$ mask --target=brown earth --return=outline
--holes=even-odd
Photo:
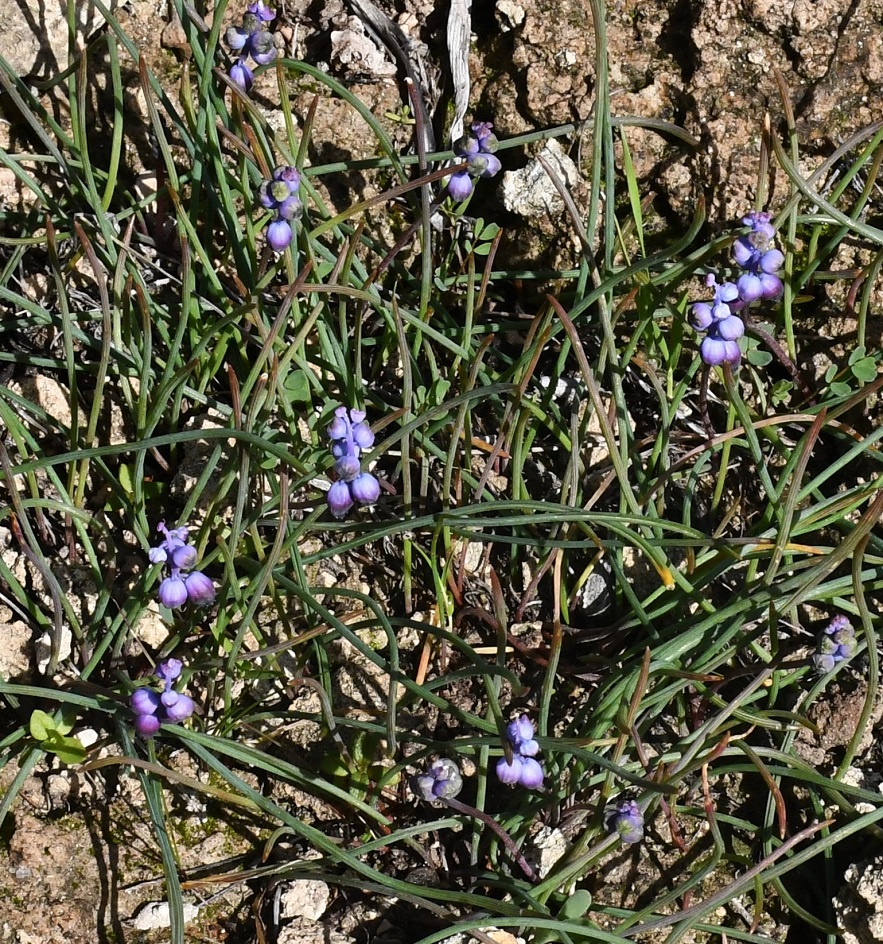
[[[805,175],[849,136],[878,118],[883,74],[883,0],[718,0],[714,2],[624,0],[611,4],[607,29],[613,110],[616,115],[669,121],[682,126],[702,143],[694,150],[640,127],[627,129],[631,152],[644,192],[653,191],[661,227],[683,224],[702,195],[714,228],[729,225],[755,202],[761,134],[765,113],[779,128],[784,110],[775,76],[780,71],[802,145],[800,167]],[[113,780],[66,771],[57,763],[42,763],[28,779],[7,825],[0,860],[0,940],[23,944],[162,941],[167,932],[134,930],[142,903],[161,899],[160,866],[128,775]],[[500,0],[495,4],[475,1],[470,59],[472,114],[493,121],[501,138],[591,117],[594,98],[594,33],[586,4],[578,0]],[[396,65],[385,51],[364,40],[350,10],[341,4],[292,0],[280,15],[279,29],[293,54],[324,63],[385,122],[396,143],[406,146],[410,132],[394,118],[402,110]],[[22,76],[46,79],[66,64],[67,34],[64,11],[57,0],[0,0],[0,51]],[[187,48],[178,24],[158,0],[133,0],[117,13],[154,70],[173,89]],[[253,852],[259,841],[247,823],[220,822],[196,801],[181,812],[179,842],[185,868]],[[445,12],[431,3],[409,0],[386,9],[412,39],[423,44],[426,70],[438,90],[428,90],[430,109],[445,115]],[[313,130],[314,163],[371,156],[375,150],[363,122],[339,102],[323,98]],[[559,235],[570,228],[561,212],[529,220],[507,215],[514,234],[509,249],[511,261],[562,265],[573,251]],[[235,887],[227,896],[199,911],[187,933],[190,941],[250,940],[250,923],[243,890]],[[11,619],[0,637],[0,664],[25,681],[37,661]],[[823,766],[841,738],[825,734],[827,721],[843,714],[834,703],[816,718],[823,735],[808,754]],[[0,209],[17,205],[26,195],[6,171],[0,168]],[[317,925],[289,938],[351,940],[337,928]],[[787,193],[787,178],[777,170],[768,184],[771,206],[780,206]],[[587,167],[579,134],[562,139],[580,175]],[[328,194],[336,206],[366,196],[363,183]],[[81,22],[85,36],[100,28],[100,17],[84,4]],[[255,94],[276,122],[269,80]],[[138,113],[140,95],[133,70],[127,90],[131,108]],[[526,164],[532,154],[507,151],[504,168]],[[313,92],[295,90],[295,112],[304,114]],[[0,121],[0,146],[11,146],[9,125]],[[633,876],[633,863],[623,855],[617,875]],[[484,206],[504,214],[490,187]],[[574,189],[579,202],[588,190],[578,180]],[[2,788],[7,789],[14,771],[2,771]],[[227,16],[233,20],[242,11],[231,3]]]

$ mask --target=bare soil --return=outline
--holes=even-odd
[[[639,126],[628,128],[629,145],[644,192],[652,191],[660,230],[683,228],[699,197],[705,200],[712,227],[727,227],[755,203],[761,130],[765,115],[781,128],[783,89],[793,109],[805,173],[853,133],[877,119],[883,81],[883,0],[713,0],[622,0],[610,5],[607,40],[615,114],[678,123],[702,142],[697,150]],[[22,944],[79,944],[165,941],[167,930],[136,930],[144,903],[161,900],[161,870],[131,774],[79,773],[55,762],[40,763],[28,778],[5,828],[0,856],[0,941]],[[591,117],[595,91],[593,27],[584,0],[475,0],[470,60],[474,116],[493,120],[501,138]],[[395,140],[405,147],[410,130],[395,119],[402,102],[396,65],[382,48],[366,63],[346,61],[330,34],[342,27],[359,33],[342,4],[294,0],[283,5],[279,27],[293,54],[323,63],[386,123]],[[0,52],[25,76],[47,78],[66,63],[67,34],[63,11],[56,1],[1,0]],[[188,799],[184,791],[174,837],[188,871],[241,856],[244,865],[259,856],[264,835],[248,820]],[[475,210],[508,225],[507,261],[538,266],[568,264],[576,251],[564,213],[528,219],[509,214],[490,185]],[[174,90],[187,49],[178,25],[158,0],[134,0],[117,13],[155,72]],[[386,10],[424,51],[428,74],[435,77],[429,103],[441,135],[446,99],[445,11],[421,0],[406,0]],[[252,905],[265,890],[238,884],[200,909],[188,928],[188,941],[254,941]],[[374,147],[363,122],[340,102],[322,98],[313,130],[313,163],[372,156]],[[862,701],[861,692],[834,690],[816,711],[821,735],[801,734],[807,759],[821,768],[832,768]],[[8,610],[0,630],[0,672],[17,681],[36,680],[36,639]],[[291,921],[286,941],[367,940],[354,915],[338,905],[329,919]],[[665,872],[666,849],[663,841],[649,851],[650,867],[631,850],[618,854],[606,890],[620,880],[643,893]],[[369,195],[372,184],[355,178],[328,192],[332,205],[342,206]],[[18,206],[27,196],[5,170],[0,170],[0,208]],[[580,134],[565,139],[565,148],[583,175],[587,168]],[[779,171],[769,182],[770,206],[782,205],[788,182]],[[134,114],[144,113],[133,67],[126,100]],[[277,122],[269,79],[254,94]],[[314,94],[306,85],[294,94],[295,112],[304,115]],[[22,147],[13,127],[0,121],[0,146]],[[131,152],[133,175],[150,171],[137,141]],[[533,152],[506,152],[508,170],[527,164]],[[395,927],[370,918],[381,940],[397,940]],[[856,766],[872,766],[875,737],[869,737]],[[828,331],[847,339],[855,325],[828,326]],[[7,789],[16,771],[6,767],[0,776],[0,789]],[[94,17],[83,13],[84,36],[98,27]],[[321,819],[323,810],[303,808],[304,816]],[[192,777],[182,757],[168,759]],[[232,20],[241,12],[231,3],[227,14]],[[764,928],[777,940],[782,928]],[[577,201],[586,196],[576,184]]]

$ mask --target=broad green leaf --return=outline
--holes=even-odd
[[[772,360],[772,356],[769,352],[761,350],[755,348],[747,352],[747,359],[753,366],[760,367],[768,365]]]
[[[848,365],[851,367],[864,358],[866,351],[864,346],[860,345],[851,351],[848,361]]]
[[[593,900],[591,895],[586,889],[577,889],[569,898],[562,907],[560,914],[561,919],[573,920],[581,918],[586,914],[591,906]]]
[[[61,719],[55,724],[55,729],[60,735],[67,735],[72,731],[78,720],[77,712],[75,706],[69,705],[64,705],[61,709]]]
[[[309,393],[309,382],[303,369],[295,369],[288,374],[283,384],[284,389],[290,403],[302,403],[309,402],[310,398]]]
[[[64,737],[59,735],[40,744],[43,749],[55,753],[64,764],[71,765],[80,763],[86,758],[86,750],[76,737]]]
[[[869,383],[876,379],[878,372],[878,366],[872,357],[866,357],[856,362],[851,364],[851,370],[854,376],[862,382]]]
[[[121,463],[119,467],[119,481],[121,486],[126,493],[127,496],[131,497],[134,493],[131,471],[129,465],[125,463]]]
[[[46,740],[50,737],[58,730],[55,721],[49,714],[44,711],[37,709],[32,714],[30,719],[29,728],[31,736],[41,742]]]

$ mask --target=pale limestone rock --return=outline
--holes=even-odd
[[[843,885],[833,903],[838,922],[843,928],[843,944],[883,944],[883,855],[874,859],[851,864],[845,872]]]
[[[528,218],[560,213],[564,207],[562,199],[545,169],[535,158],[521,169],[504,173],[501,186],[501,195],[505,207],[509,211]],[[539,153],[569,190],[579,183],[579,173],[575,164],[555,139],[550,139]]]
[[[497,19],[503,32],[507,32],[523,24],[526,17],[526,12],[524,8],[513,0],[498,0],[496,5]]]
[[[35,644],[35,655],[39,674],[45,674],[48,668],[52,651],[52,635],[48,632],[44,632],[37,640]],[[58,651],[58,660],[60,664],[70,657],[72,650],[72,634],[70,628],[62,623]]]
[[[353,944],[353,938],[331,929],[321,923],[304,919],[294,922],[281,930],[277,938],[277,944]]]
[[[0,639],[2,643],[0,647],[0,678],[9,681],[23,682],[29,680],[31,669],[31,660],[30,656],[32,632],[30,627],[25,622],[18,620],[4,620],[0,625]]]
[[[170,907],[168,902],[148,902],[138,913],[132,921],[133,930],[145,931],[162,929],[170,927],[171,923],[170,914]],[[187,903],[183,904],[183,915],[185,923],[191,923],[199,914],[199,906]]]
[[[302,917],[314,921],[318,920],[327,910],[330,900],[330,889],[326,882],[316,880],[308,879],[290,882],[282,892],[280,902],[280,909],[281,917],[285,919]]]

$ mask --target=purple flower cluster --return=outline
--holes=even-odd
[[[697,330],[707,332],[700,346],[700,356],[707,365],[716,366],[726,363],[736,365],[742,354],[737,340],[743,336],[745,328],[743,319],[735,314],[758,300],[776,300],[783,293],[783,284],[778,273],[784,262],[784,255],[772,246],[775,234],[769,213],[755,211],[743,217],[742,222],[751,232],[738,238],[733,245],[733,259],[744,270],[735,282],[725,282],[718,284],[714,275],[709,274],[706,279],[706,286],[714,290],[714,296],[710,302],[699,302],[692,306],[692,323]]]
[[[828,625],[819,636],[817,651],[813,658],[813,663],[817,671],[822,674],[829,672],[840,662],[850,659],[855,653],[857,644],[852,626],[847,617],[838,614]]]
[[[501,163],[494,153],[499,145],[496,136],[492,133],[493,125],[488,122],[476,122],[471,125],[471,134],[460,138],[453,146],[454,154],[467,160],[467,167],[452,174],[448,182],[448,192],[455,201],[465,201],[471,194],[474,188],[474,179],[479,177],[490,178],[501,170]]]
[[[266,235],[270,247],[277,252],[283,252],[291,243],[293,236],[291,221],[300,217],[303,211],[303,205],[299,197],[300,174],[294,167],[284,166],[275,169],[270,179],[262,183],[259,192],[259,200],[262,206],[275,213],[275,217],[268,227]]]
[[[175,723],[183,721],[191,715],[194,709],[193,700],[188,696],[174,691],[172,684],[181,674],[184,664],[179,660],[170,657],[156,667],[155,673],[164,683],[164,689],[160,694],[150,687],[140,687],[133,692],[130,698],[130,706],[135,716],[134,726],[137,733],[144,738],[149,738],[156,734],[163,722]]]
[[[641,841],[643,834],[644,818],[638,803],[634,800],[625,800],[616,806],[608,817],[606,822],[608,830],[619,835],[620,839],[627,844],[635,844]]]
[[[750,227],[751,232],[738,238],[733,247],[733,257],[737,264],[746,271],[739,277],[736,284],[742,301],[746,304],[762,299],[769,300],[776,300],[783,294],[784,286],[778,274],[784,263],[784,254],[772,246],[775,236],[775,229],[772,225],[770,213],[755,211],[742,218],[743,225]]]
[[[706,279],[706,286],[714,291],[714,296],[710,303],[700,302],[692,306],[693,327],[707,332],[700,346],[700,355],[705,363],[714,366],[724,363],[737,364],[742,356],[737,340],[744,335],[744,322],[732,311],[742,307],[737,286],[731,282],[717,283],[714,274],[709,274]]]
[[[447,799],[455,797],[460,793],[463,785],[462,777],[456,764],[448,758],[440,758],[433,762],[426,773],[418,775],[412,779],[412,788],[424,801],[431,802],[438,799]]]
[[[245,92],[249,92],[254,83],[254,76],[247,62],[249,55],[257,65],[264,65],[274,60],[277,54],[275,36],[263,27],[275,18],[276,14],[261,0],[248,4],[241,26],[230,26],[226,32],[225,39],[228,46],[239,55],[230,70],[230,79]]]
[[[197,551],[188,541],[189,529],[184,527],[168,530],[164,522],[160,522],[156,529],[165,536],[158,546],[151,548],[149,552],[149,561],[154,564],[162,563],[167,566],[169,573],[162,581],[159,588],[158,596],[160,603],[171,609],[182,606],[189,601],[201,606],[212,604],[215,597],[215,590],[211,579],[199,571],[193,569],[197,562]]]
[[[374,435],[365,420],[366,412],[339,407],[335,411],[335,418],[326,430],[332,444],[331,451],[335,458],[334,469],[338,479],[331,485],[327,495],[328,508],[336,518],[343,518],[355,503],[370,504],[376,502],[380,494],[380,486],[376,477],[369,472],[362,471],[360,458],[362,450],[369,448],[374,444]]]
[[[543,785],[543,771],[535,756],[539,751],[539,745],[534,738],[535,730],[533,725],[526,715],[522,715],[507,726],[506,735],[513,749],[512,762],[507,761],[505,756],[500,759],[496,766],[496,772],[500,781],[507,784],[516,784],[529,789],[536,789]]]

